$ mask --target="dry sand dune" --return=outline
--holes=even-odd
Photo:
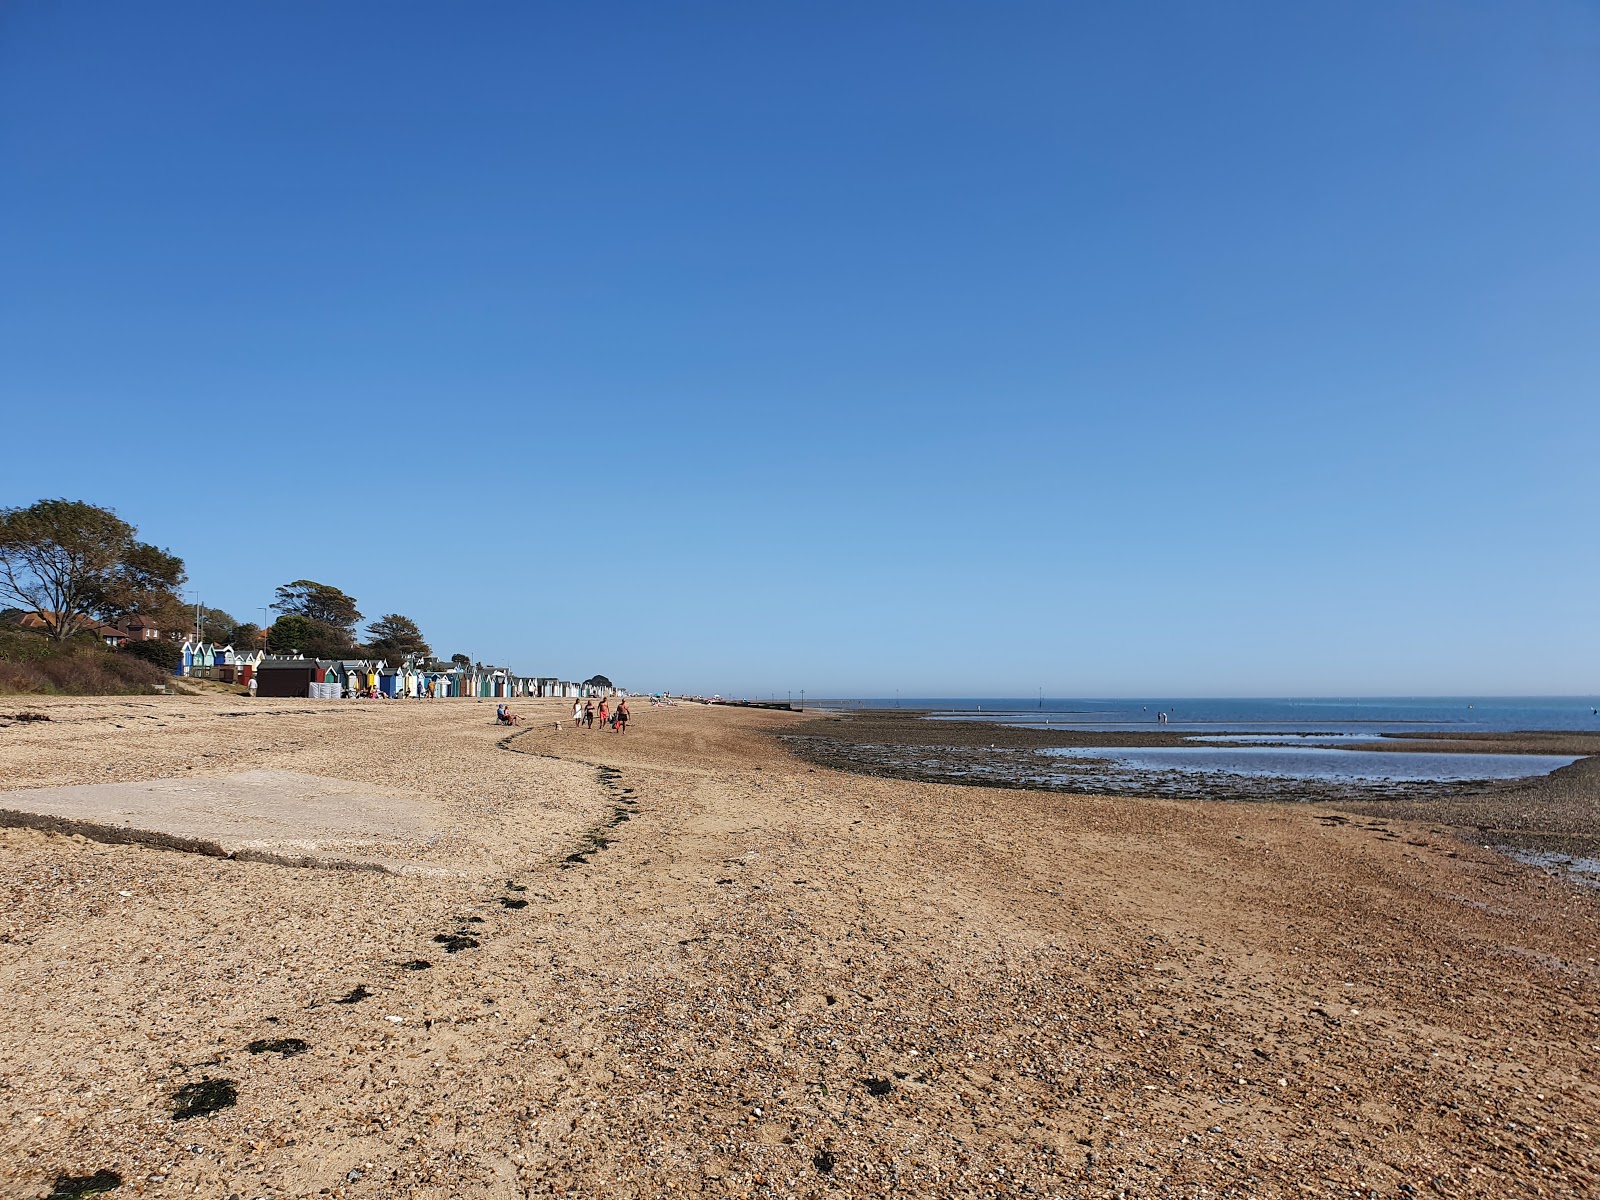
[[[1,828],[0,1190],[31,1197],[104,1170],[123,1180],[116,1196],[872,1195],[1592,1195],[1599,1191],[1600,923],[1593,898],[1427,826],[1302,808],[1113,800],[860,778],[794,760],[772,736],[789,714],[639,706],[626,737],[534,724],[504,746],[487,705],[173,700],[30,703],[53,720],[0,729],[0,783],[11,789],[289,770],[401,792],[447,837],[456,875],[410,876],[241,861]],[[178,1100],[231,1099],[212,1115],[174,1119]],[[553,723],[558,704],[521,706]]]

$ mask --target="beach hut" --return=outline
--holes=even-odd
[[[405,695],[409,698],[422,698],[426,693],[427,673],[423,665],[414,659],[408,659],[405,665]]]
[[[393,699],[398,695],[402,677],[400,668],[385,666],[377,672],[377,689],[380,694]]]
[[[310,686],[316,682],[317,662],[301,657],[268,657],[263,659],[254,672],[258,682],[257,695],[261,697],[290,697],[305,698],[310,695]]]
[[[264,652],[259,650],[235,652],[236,672],[235,681],[243,686],[248,684],[258,666],[265,656]]]

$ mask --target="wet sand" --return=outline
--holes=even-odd
[[[778,736],[815,722],[810,715],[638,704],[626,737],[532,724],[509,740],[479,703],[240,702],[201,698],[28,702],[52,721],[0,727],[0,785],[7,789],[285,770],[402,790],[464,844],[506,847],[458,877],[408,876],[241,861],[1,828],[0,1194],[30,1196],[113,1171],[123,1195],[192,1196],[1109,1195],[1593,1195],[1600,1187],[1600,905],[1575,888],[1459,839],[1442,823],[1349,814],[1325,806],[1113,799],[859,776],[798,759]],[[213,1114],[175,1120],[176,1110],[231,1098]],[[566,705],[518,705],[552,723]]]

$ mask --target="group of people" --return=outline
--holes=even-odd
[[[575,700],[572,716],[574,726],[592,730],[597,719],[602,728],[609,727],[616,732],[625,734],[630,715],[626,697],[618,699],[613,709],[605,698],[601,697],[597,707],[593,700]],[[496,707],[496,725],[517,725],[523,722],[522,716],[512,711],[507,704],[501,703]],[[559,721],[555,726],[559,731]]]
[[[579,700],[575,702],[572,716],[575,728],[581,727],[591,731],[597,718],[602,728],[609,725],[615,732],[625,733],[630,714],[626,697],[619,698],[614,709],[609,708],[607,698],[601,697],[597,708],[592,700]]]

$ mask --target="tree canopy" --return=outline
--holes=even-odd
[[[456,653],[451,655],[450,662],[455,665],[464,668],[470,666],[472,661],[469,656],[463,653]]]
[[[399,614],[386,614],[368,627],[369,639],[368,648],[375,657],[382,657],[391,662],[399,662],[409,657],[425,660],[432,659],[433,652],[416,623],[409,618]]]
[[[267,632],[267,652],[276,655],[290,655],[297,653],[313,658],[341,658],[349,656],[352,648],[346,633],[326,623],[295,614],[283,614]]]
[[[598,674],[583,682],[586,686],[606,688],[608,689],[614,686],[611,680],[605,676]]]
[[[199,609],[200,623],[200,634],[203,641],[220,644],[230,644],[232,631],[239,626],[239,622],[224,610],[201,605]]]
[[[258,647],[262,638],[262,632],[257,624],[250,622],[242,622],[234,625],[227,635],[225,641],[239,650],[252,650]]]
[[[353,640],[355,626],[363,619],[355,600],[336,587],[310,580],[301,579],[276,588],[277,601],[271,607],[280,613],[298,616],[342,630]]]
[[[160,629],[181,629],[188,623],[186,607],[178,593],[186,579],[183,560],[175,555],[149,544],[135,542],[129,549],[119,570],[110,579],[91,589],[90,606],[96,618],[111,624],[121,624],[135,616],[142,617]]]
[[[182,559],[137,539],[135,527],[120,519],[114,511],[79,501],[41,500],[30,507],[0,508],[0,597],[38,614],[51,637],[61,642],[96,620],[120,620],[137,613],[156,617],[180,604],[176,592],[185,579]]]

